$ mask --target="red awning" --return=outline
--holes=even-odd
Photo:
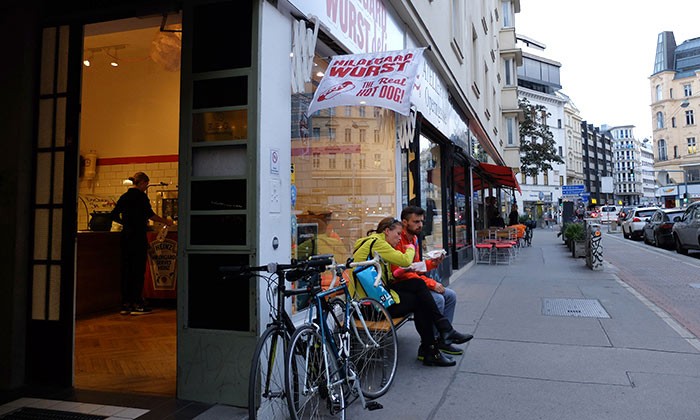
[[[506,166],[502,166],[485,163],[479,163],[479,167],[473,171],[474,192],[489,187],[500,187],[511,188],[521,193],[522,192],[513,172],[511,168]]]

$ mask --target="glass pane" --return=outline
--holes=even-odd
[[[57,147],[61,147],[65,146],[65,138],[66,116],[66,98],[57,98],[56,119],[56,135],[55,144]]]
[[[38,147],[43,148],[52,147],[53,122],[53,109],[54,99],[41,99],[39,105],[38,137]]]
[[[65,93],[67,90],[68,57],[69,35],[69,26],[61,26],[59,29],[59,41],[58,62],[57,93]]]
[[[63,201],[63,185],[64,177],[63,179],[64,167],[64,152],[56,152],[54,162],[55,160],[53,183],[54,185],[53,198],[52,202],[55,204],[61,204]]]
[[[62,209],[54,209],[53,212],[52,236],[51,255],[51,260],[60,260],[62,254],[61,250],[62,238]]]
[[[37,209],[35,212],[34,246],[33,258],[36,260],[44,260],[48,258],[48,248],[49,226],[49,209]]]
[[[441,164],[440,147],[422,135],[420,138],[420,176],[422,188],[421,202],[420,205],[426,211],[423,229],[423,239],[422,246],[424,251],[443,248],[442,229],[442,220],[441,216],[442,212],[441,181]]]
[[[32,289],[32,320],[42,320],[46,318],[46,304],[45,306],[46,298],[46,266],[42,265],[35,265],[33,270]]]
[[[191,224],[190,241],[192,245],[246,245],[246,240],[247,224],[245,215],[191,215]]]
[[[192,138],[193,142],[219,141],[242,140],[246,140],[248,135],[247,126],[247,110],[237,110],[233,111],[214,112],[194,114],[193,117]]]
[[[246,1],[228,1],[219,3],[196,6],[193,12],[194,19],[193,28],[192,68],[194,73],[229,69],[251,67],[252,17],[252,2]]]
[[[61,277],[60,278],[61,269],[61,265],[52,265],[50,268],[49,291],[49,309],[48,320],[59,320],[60,310],[60,299]]]
[[[53,27],[51,28],[46,28],[43,30],[42,47],[42,62],[41,71],[40,94],[49,94],[54,93],[54,70],[55,48],[57,29]]]
[[[248,101],[247,88],[247,76],[200,80],[194,82],[193,89],[193,109],[214,108],[247,105]]]
[[[35,196],[36,204],[48,204],[50,199],[51,173],[51,153],[47,152],[39,152],[37,155],[37,167],[36,194]]]
[[[374,229],[383,217],[398,215],[395,169],[396,162],[395,135],[395,114],[390,111],[367,109],[363,115],[359,106],[350,111],[351,118],[346,117],[345,106],[307,116],[305,112],[311,93],[292,95],[291,153],[294,174],[292,183],[297,192],[296,201],[293,205],[292,257],[297,258],[310,253],[319,254],[332,253],[341,261],[350,256],[352,244],[369,230]],[[333,133],[343,133],[343,139],[349,129],[351,142],[333,138]],[[311,243],[305,235],[305,229],[315,229]]]
[[[453,166],[454,197],[455,215],[454,214],[455,230],[455,244],[457,249],[469,246],[471,246],[471,224],[470,203],[468,195],[470,189],[468,176],[470,171],[464,166]]]
[[[227,177],[232,176],[245,176],[247,173],[247,155],[245,147],[217,147],[213,148],[197,148],[193,149],[192,175],[196,177],[221,176]]]
[[[191,189],[191,210],[242,210],[246,209],[247,196],[246,189],[247,180],[232,180],[218,181],[193,181]]]
[[[245,265],[249,263],[247,255],[238,255],[216,254],[212,255],[200,254],[190,254],[188,258],[188,327],[193,328],[242,331],[250,331],[250,290],[251,280],[244,278],[223,278],[218,267],[230,265]]]

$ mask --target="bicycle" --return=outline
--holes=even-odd
[[[397,341],[392,318],[382,304],[371,298],[354,299],[350,294],[347,284],[341,274],[345,268],[374,265],[378,272],[375,285],[381,281],[381,265],[376,255],[372,260],[330,266],[336,273],[329,289],[313,294],[308,322],[297,329],[293,334],[285,356],[286,375],[285,388],[288,395],[287,402],[293,420],[330,416],[344,419],[346,406],[359,398],[364,409],[375,410],[383,407],[378,402],[367,400],[377,398],[386,393],[393,381],[397,365]],[[341,279],[339,286],[333,286],[337,278]],[[343,298],[334,298],[339,293]]]
[[[266,419],[285,418],[287,411],[284,374],[284,355],[292,334],[296,328],[284,305],[286,297],[313,293],[320,290],[320,281],[309,281],[306,288],[290,290],[286,289],[285,280],[292,282],[304,278],[311,279],[316,277],[320,278],[320,273],[326,270],[326,266],[333,263],[331,258],[319,258],[308,261],[293,261],[289,264],[272,263],[262,266],[230,266],[220,267],[219,271],[224,275],[257,276],[267,280],[267,299],[270,309],[270,323],[257,341],[250,369],[248,396],[249,419],[253,420],[257,418]],[[267,277],[258,273],[263,271],[270,273]]]

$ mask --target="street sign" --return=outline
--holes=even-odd
[[[575,185],[563,185],[562,188],[562,195],[569,196],[578,196],[585,191],[585,185],[581,184],[577,184]]]

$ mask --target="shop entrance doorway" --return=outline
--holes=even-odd
[[[119,197],[129,188],[127,179],[137,172],[145,172],[151,179],[147,193],[154,211],[161,216],[177,219],[180,94],[180,62],[181,34],[180,15],[171,13],[164,16],[132,18],[84,25],[82,67],[80,86],[81,105],[79,139],[80,159],[77,190],[77,238],[75,279],[74,388],[125,393],[143,393],[176,396],[176,351],[177,225],[169,228],[153,224],[148,235],[150,245],[143,292],[151,313],[122,312],[120,226],[112,222],[109,215]]]

